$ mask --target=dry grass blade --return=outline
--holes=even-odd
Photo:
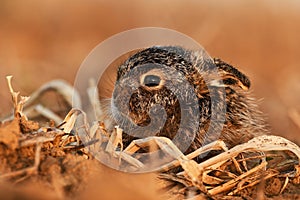
[[[67,101],[69,105],[73,105],[74,108],[81,108],[81,101],[80,96],[77,90],[71,85],[67,82],[63,80],[53,80],[49,82],[48,82],[40,87],[38,90],[31,94],[31,98],[30,101],[27,102],[26,106],[28,106],[34,103],[40,96],[47,91],[52,90],[57,91],[57,93],[61,94],[63,98]]]
[[[47,118],[52,120],[57,124],[61,123],[62,119],[62,118],[59,117],[59,116],[49,109],[45,107],[40,104],[36,105],[34,108],[38,113]],[[30,110],[29,112],[31,112]]]
[[[212,150],[222,150],[226,151],[228,150],[225,143],[223,141],[219,140],[213,142],[202,147],[194,151],[187,155],[185,156],[189,159],[193,159],[198,156]],[[171,169],[179,166],[180,165],[180,161],[179,160],[175,160],[171,162],[162,166],[155,170],[155,171],[159,171],[162,172],[167,171]]]
[[[281,189],[279,193],[282,194],[285,189],[287,186],[289,182],[289,177],[286,177],[284,184]]]
[[[262,162],[261,164],[242,174],[236,178],[227,182],[220,186],[214,188],[208,191],[209,194],[211,195],[215,195],[231,189],[237,184],[238,184],[238,182],[256,172],[263,169],[267,166],[267,162]]]
[[[120,151],[123,151],[122,134],[122,129],[121,129],[117,126],[116,126],[113,132],[110,137],[107,145],[105,151],[109,152],[112,155],[114,155],[114,152],[118,151],[118,146],[120,146]]]
[[[275,176],[279,174],[279,172],[271,170],[269,170],[264,173],[260,174],[261,173],[253,174],[255,175],[251,177],[251,175],[247,180],[247,178],[239,182],[236,189],[231,192],[228,193],[228,195],[234,195],[247,188],[253,187],[254,186],[260,183],[261,181],[266,180]],[[246,183],[248,184],[245,184]]]
[[[11,81],[12,81],[12,76],[8,76],[6,77],[9,89],[11,94],[14,107],[14,117],[17,118],[20,116],[26,116],[21,112],[23,112],[23,108],[25,103],[29,100],[29,97],[21,96],[19,102],[19,96],[20,92],[15,92],[13,89]]]
[[[248,142],[234,147],[226,152],[222,153],[203,162],[198,165],[202,167],[206,168],[210,167],[210,169],[215,169],[215,168],[220,166],[219,162],[220,163],[221,163],[236,156],[241,153],[248,150],[265,151],[281,151],[285,150],[293,152],[299,159],[300,161],[300,149],[297,145],[286,139],[278,136],[266,135],[262,136],[259,136],[255,138],[254,138]]]

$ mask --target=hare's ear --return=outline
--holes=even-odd
[[[214,58],[214,62],[216,66],[219,71],[223,81],[223,84],[226,86],[237,86],[243,89],[244,90],[248,90],[250,87],[250,81],[247,76],[242,73],[234,67],[226,63],[220,59],[216,58]]]

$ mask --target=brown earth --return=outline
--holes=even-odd
[[[72,83],[80,64],[92,49],[103,40],[119,32],[138,27],[153,26],[169,28],[179,31],[193,38],[198,42],[214,57],[219,57],[242,70],[250,77],[254,94],[261,100],[261,108],[267,116],[273,134],[282,136],[300,145],[299,128],[289,116],[289,111],[300,111],[300,74],[299,61],[300,45],[299,38],[300,26],[300,2],[291,0],[283,1],[260,0],[250,1],[234,0],[221,2],[214,0],[205,2],[191,1],[140,1],[134,0],[109,2],[97,1],[89,1],[83,2],[78,0],[66,1],[51,0],[39,1],[34,0],[22,1],[15,1],[3,0],[0,4],[0,118],[8,114],[12,110],[11,98],[5,80],[5,75],[12,74],[16,91],[21,91],[22,95],[28,95],[44,83],[54,79],[64,79]],[[29,177],[30,181],[11,182],[14,185],[1,184],[0,195],[12,195],[11,199],[32,199],[34,192],[37,199],[41,199],[40,195],[50,199],[62,197],[66,191],[79,198],[94,197],[99,194],[104,199],[117,198],[157,199],[155,180],[152,175],[131,175],[120,173],[90,161],[83,161],[82,157],[75,154],[65,154],[59,151],[63,155],[57,155],[53,161],[50,153],[45,156],[43,171],[42,175]],[[20,168],[32,166],[34,159],[34,149],[28,149],[12,157],[15,163],[1,163],[0,169],[8,169],[13,171]],[[15,151],[16,139],[23,133],[13,121],[12,124],[2,124],[0,129],[0,140],[8,144],[13,149],[9,154]],[[293,188],[278,198],[297,199],[297,189]],[[266,189],[273,192],[278,190],[278,180],[273,180]],[[79,189],[75,186],[81,181],[90,183],[85,185],[89,190]],[[11,137],[1,138],[3,132],[10,133]],[[91,183],[89,176],[98,178]],[[47,162],[51,163],[51,168],[47,168]],[[26,155],[22,162],[16,162]],[[56,187],[49,187],[48,183],[52,184]]]

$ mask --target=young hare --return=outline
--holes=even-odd
[[[117,125],[124,130],[123,139],[125,146],[135,139],[148,136],[164,136],[172,139],[177,146],[186,153],[190,152],[209,142],[219,139],[223,140],[230,148],[236,145],[247,141],[257,135],[268,133],[265,122],[255,100],[248,90],[250,86],[250,81],[245,75],[235,68],[219,59],[211,59],[204,50],[194,51],[175,46],[156,46],[139,51],[127,59],[118,69],[114,92],[112,96],[110,113]],[[188,147],[181,149],[181,146],[188,140]]]

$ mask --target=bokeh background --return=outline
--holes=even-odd
[[[206,1],[192,0],[162,0],[150,1],[130,0],[118,1],[88,0],[84,1],[78,0],[46,0],[40,1],[36,0],[16,1],[0,0],[0,117],[8,113],[12,109],[11,99],[7,87],[5,76],[11,73],[14,77],[14,87],[24,95],[28,95],[44,83],[51,80],[61,78],[73,83],[77,70],[84,59],[95,46],[112,35],[133,28],[149,26],[165,27],[179,31],[195,39],[207,50],[212,57],[219,57],[237,67],[249,76],[252,82],[252,89],[257,99],[262,99],[260,107],[267,116],[272,130],[272,134],[281,135],[295,142],[300,145],[300,130],[289,116],[289,111],[300,111],[300,2],[296,0],[292,1],[266,0],[254,0],[250,1],[236,0],[219,1],[215,0]]]

